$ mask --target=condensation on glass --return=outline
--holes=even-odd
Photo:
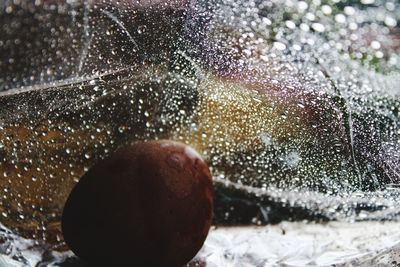
[[[4,0],[0,4],[0,159],[1,223],[25,235],[54,242],[60,242],[59,225],[60,215],[67,196],[74,185],[90,166],[119,147],[135,141],[166,138],[185,142],[196,148],[206,159],[214,172],[217,195],[216,218],[222,222],[234,221],[242,215],[232,211],[229,196],[238,191],[250,193],[248,197],[260,210],[260,216],[252,218],[251,223],[268,223],[268,219],[284,216],[276,209],[291,207],[284,219],[297,218],[294,209],[327,219],[397,219],[400,181],[399,71],[400,49],[399,4],[388,0],[377,3],[344,3],[336,1],[257,0],[249,1],[212,0],[174,1],[51,1]]]

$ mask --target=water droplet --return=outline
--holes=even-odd
[[[338,14],[336,15],[335,16],[335,21],[339,23],[346,23],[346,16],[342,14]]]
[[[296,24],[292,21],[289,20],[285,22],[286,27],[288,27],[290,29],[295,29],[296,28]]]
[[[381,48],[381,44],[377,41],[376,40],[371,42],[371,47],[376,50],[377,50]]]
[[[301,12],[305,11],[308,7],[308,4],[307,3],[303,1],[299,1],[298,4],[298,8],[300,12]]]
[[[324,5],[321,7],[321,11],[326,15],[330,15],[332,12],[332,8],[328,5]]]
[[[389,27],[394,27],[398,24],[397,23],[396,19],[390,16],[386,16],[384,20],[384,23]]]
[[[312,26],[313,29],[318,32],[324,32],[325,30],[325,26],[323,24],[319,23],[313,23]]]
[[[361,0],[361,3],[367,5],[372,4],[376,1],[374,0]]]
[[[279,50],[284,50],[286,49],[286,45],[280,42],[274,42],[274,47]]]

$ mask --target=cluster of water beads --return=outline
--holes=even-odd
[[[2,62],[2,79],[0,148],[3,198],[0,204],[3,223],[38,236],[44,230],[46,239],[61,239],[48,234],[53,229],[58,229],[59,217],[65,200],[73,185],[92,164],[120,146],[136,140],[169,138],[189,143],[205,157],[213,169],[217,183],[253,193],[252,200],[263,209],[266,218],[272,214],[267,208],[271,201],[321,214],[329,219],[390,219],[399,217],[395,204],[399,197],[397,186],[399,175],[399,72],[398,6],[393,1],[381,5],[362,5],[344,6],[334,1],[227,1],[195,2],[186,13],[180,10],[172,12],[173,21],[163,11],[147,10],[126,4],[116,5],[99,1],[93,5],[88,2],[31,7],[39,15],[33,15],[17,3],[5,7],[1,14],[5,21],[5,39],[0,42],[1,51],[13,51]],[[43,21],[54,22],[36,27],[41,36],[27,35],[26,40],[20,39],[20,22],[28,13],[27,23],[35,26]]]
[[[288,128],[296,126],[296,131],[302,138],[291,136],[284,141],[279,142],[282,149],[292,142],[295,149],[308,144],[320,151],[316,152],[309,147],[300,149],[304,157],[296,171],[312,171],[303,175],[310,179],[301,181],[300,186],[313,187],[317,182],[318,189],[341,192],[347,180],[360,187],[378,175],[373,173],[379,168],[371,163],[383,164],[378,155],[384,152],[378,144],[383,138],[393,145],[398,141],[398,94],[396,84],[399,78],[398,73],[383,76],[360,66],[362,62],[353,60],[360,51],[371,52],[362,42],[356,42],[362,38],[361,34],[372,29],[387,46],[379,52],[389,55],[379,63],[394,71],[392,64],[397,56],[397,39],[386,34],[396,25],[379,22],[376,18],[369,25],[371,9],[361,10],[356,7],[343,7],[343,11],[348,13],[349,19],[358,22],[357,31],[343,33],[343,22],[337,19],[339,7],[331,3],[331,12],[327,12],[328,6],[322,6],[317,0],[309,3],[286,1],[258,2],[239,3],[227,0],[218,11],[210,28],[211,42],[217,43],[237,68],[220,71],[238,84],[236,91],[243,87],[259,91],[258,100],[262,99],[264,107],[282,105],[281,118],[286,119],[306,118],[304,122],[288,121],[288,125],[279,125],[276,114],[258,117],[264,129],[259,125],[251,132],[274,137],[278,139],[291,132]],[[270,173],[280,181],[285,181],[282,175],[277,175],[270,169],[261,169],[260,174],[249,175],[244,183],[249,185],[249,177],[261,178]],[[262,109],[251,110],[251,105],[244,104],[248,107],[246,114],[262,114]],[[323,159],[332,160],[324,166],[332,166],[333,173],[329,174],[323,173],[331,168],[323,166]],[[268,133],[275,127],[270,125],[278,125],[282,135]],[[396,170],[389,174],[389,180],[396,181],[398,174]],[[254,183],[258,186],[263,179],[250,179],[250,183]],[[248,159],[254,165],[263,156]],[[230,94],[229,85],[225,83],[224,93]],[[376,179],[372,188],[379,188],[380,181]],[[327,133],[313,139],[318,131]],[[351,34],[359,36],[352,41],[348,39]],[[309,118],[313,111],[317,119],[313,121]],[[271,95],[277,97],[277,103],[270,100]],[[286,158],[282,154],[269,159]],[[377,121],[387,121],[386,127]],[[298,102],[296,111],[296,104],[291,102],[294,98]],[[267,179],[267,184],[271,186],[271,180]],[[307,129],[307,123],[314,129]],[[297,178],[292,173],[289,178]],[[294,185],[293,179],[288,185]],[[219,91],[213,88],[212,93]],[[243,157],[239,162],[247,160]],[[361,166],[364,162],[369,166]],[[231,116],[235,113],[226,112]]]

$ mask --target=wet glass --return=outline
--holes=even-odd
[[[399,217],[400,183],[400,142],[399,109],[400,55],[399,4],[394,1],[312,1],[278,0],[232,1],[228,0],[126,1],[102,1],[2,0],[0,4],[0,158],[1,223],[5,225],[1,253],[25,264],[58,261],[67,254],[58,254],[66,250],[60,231],[60,217],[65,200],[75,183],[95,163],[120,147],[137,140],[170,139],[188,143],[202,154],[212,169],[216,191],[215,225],[260,225],[288,221],[369,221],[374,220],[397,221]],[[38,254],[21,253],[31,246],[40,248]]]

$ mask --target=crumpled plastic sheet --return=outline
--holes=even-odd
[[[277,225],[257,226],[213,227],[202,249],[187,267],[253,267],[286,266],[290,267],[315,266],[398,266],[400,262],[400,222],[382,222],[370,221],[353,223],[347,222],[310,223],[302,222],[283,222]],[[45,266],[64,266],[62,262],[75,257],[71,251],[62,253],[52,252],[53,262],[39,263],[42,258],[40,248],[32,249],[33,241],[14,236],[12,245],[8,255],[0,255],[0,267]],[[15,260],[16,255],[27,260],[25,265]],[[77,261],[77,266],[86,266]],[[65,266],[75,266],[70,264]]]
[[[371,221],[354,223],[338,222],[331,222],[323,224],[296,222],[284,222],[275,226],[245,227],[222,227],[211,230],[208,238],[202,249],[198,254],[192,266],[223,267],[241,267],[254,266],[258,267],[275,266],[386,266],[395,266],[400,263],[400,222],[375,222]]]

